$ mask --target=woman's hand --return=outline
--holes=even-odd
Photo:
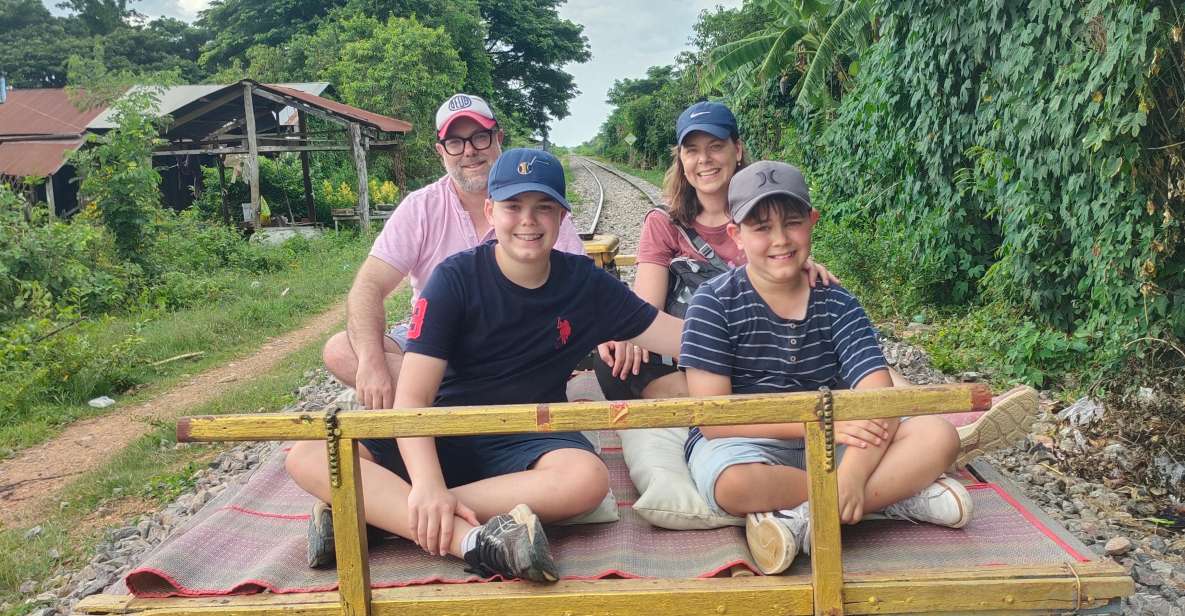
[[[826,268],[812,259],[808,258],[802,269],[807,273],[808,281],[811,287],[816,287],[816,281],[822,282],[826,286],[833,284],[839,284],[842,282],[836,277]]]
[[[639,375],[641,364],[649,360],[649,352],[639,346],[626,341],[611,341],[597,346],[600,357],[611,369],[612,376],[625,381],[629,374]]]

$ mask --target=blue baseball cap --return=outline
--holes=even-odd
[[[522,148],[505,150],[491,168],[488,178],[488,191],[490,199],[494,201],[505,201],[519,194],[532,191],[545,193],[570,212],[572,208],[565,198],[566,186],[564,173],[561,163],[554,155],[542,150]]]
[[[708,101],[702,101],[693,104],[681,113],[676,123],[677,143],[681,145],[687,135],[694,131],[701,131],[706,132],[720,139],[726,139],[739,134],[736,119],[733,113],[724,104]]]

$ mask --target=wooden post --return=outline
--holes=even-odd
[[[347,437],[339,441],[340,465],[339,469],[341,480],[338,486],[332,488],[332,502],[335,549],[339,579],[339,591],[343,616],[369,616],[371,604],[370,580],[360,465],[357,442]]]
[[[223,156],[220,155],[215,157],[219,178],[219,185],[221,201],[221,210],[224,222],[227,226],[231,226],[230,214],[227,199],[227,194],[225,176],[225,168],[223,162]]]
[[[358,176],[358,209],[361,229],[364,234],[369,234],[370,230],[368,183],[368,176],[366,162],[366,155],[362,145],[361,131],[359,123],[351,123],[348,128],[350,136],[353,156]]]
[[[310,223],[316,223],[316,211],[313,198],[313,190],[311,185],[309,151],[302,150],[300,153],[304,191],[304,195],[308,218]],[[302,138],[302,145],[306,145],[305,138],[308,130],[306,113],[302,111],[298,111],[298,129]]]
[[[826,458],[826,436],[822,425],[819,421],[805,422],[809,501],[811,522],[810,529],[812,579],[815,615],[840,616],[844,613],[843,590],[843,574],[841,553],[838,496],[835,463],[829,470]]]
[[[248,166],[247,175],[250,186],[251,204],[251,219],[249,223],[258,228],[260,224],[259,214],[260,208],[259,165],[258,156],[258,147],[253,100],[253,86],[249,83],[244,83],[244,107],[246,116],[248,160]]]
[[[56,218],[56,210],[54,190],[54,176],[51,174],[46,177],[46,195],[50,220]]]

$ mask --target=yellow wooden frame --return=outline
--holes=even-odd
[[[835,471],[826,467],[823,423],[815,415],[820,393],[801,393],[619,402],[592,402],[349,412],[338,415],[341,482],[332,492],[340,592],[203,598],[140,599],[113,595],[94,595],[77,604],[76,613],[199,616],[265,614],[270,616],[469,615],[529,614],[536,616],[627,614],[661,616],[691,614],[758,616],[794,614],[991,613],[1049,613],[1106,607],[1112,599],[1133,593],[1133,582],[1122,567],[1108,560],[1060,566],[997,567],[971,570],[920,570],[844,575],[842,568]],[[547,586],[522,583],[417,586],[393,589],[370,589],[356,439],[665,427],[802,421],[807,427],[807,462],[812,513],[812,573],[808,576],[742,577],[683,580],[636,580],[563,581]],[[990,393],[983,384],[833,391],[834,421],[983,410],[990,405]],[[319,440],[328,438],[325,418],[307,413],[189,417],[178,422],[180,441]]]

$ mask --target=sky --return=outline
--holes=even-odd
[[[649,66],[670,64],[679,53],[687,49],[692,27],[701,11],[718,5],[733,8],[741,6],[741,0],[649,0],[642,2],[619,0],[569,0],[559,11],[562,17],[583,25],[591,48],[592,59],[584,64],[569,65],[564,68],[575,77],[576,87],[582,92],[569,103],[570,116],[552,124],[551,140],[558,145],[577,145],[592,138],[611,111],[605,100],[606,93],[616,79],[642,77]],[[131,4],[136,10],[151,17],[168,16],[190,21],[208,4],[208,0],[142,0]],[[44,0],[48,7],[57,3],[52,0]]]

